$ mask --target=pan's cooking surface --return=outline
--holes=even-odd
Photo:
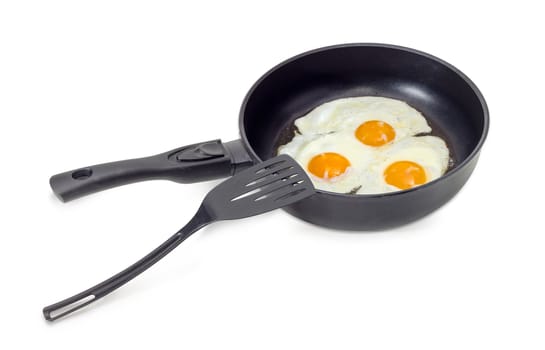
[[[436,60],[416,53],[395,48],[378,46],[346,46],[339,50],[326,50],[302,56],[276,69],[273,73],[265,76],[251,92],[242,111],[245,115],[243,127],[250,144],[259,158],[267,159],[274,155],[279,144],[289,138],[294,120],[321,104],[339,98],[361,96],[381,96],[403,100],[424,114],[435,133],[446,141],[455,160],[458,164],[471,154],[480,140],[484,127],[482,106],[480,101],[466,81],[455,71]]]

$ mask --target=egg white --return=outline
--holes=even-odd
[[[387,184],[384,180],[384,170],[394,162],[403,160],[412,161],[419,164],[425,169],[428,182],[436,179],[446,172],[449,161],[449,152],[444,140],[434,136],[414,136],[419,134],[431,132],[431,128],[422,114],[403,101],[382,97],[367,96],[339,99],[322,104],[295,121],[297,132],[292,140],[278,149],[278,154],[288,154],[293,158],[306,170],[317,189],[340,193],[348,193],[355,190],[357,194],[373,194],[400,191],[397,187]],[[351,165],[342,175],[328,179],[317,177],[308,171],[308,164],[314,156],[327,152],[337,153],[348,159]],[[372,120],[381,120],[391,125],[395,131],[395,139],[384,146],[374,147],[363,144],[355,136],[356,129],[363,123]]]

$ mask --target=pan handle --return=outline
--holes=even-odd
[[[148,157],[118,161],[85,167],[55,175],[50,178],[50,186],[59,199],[64,202],[89,194],[111,188],[140,181],[159,179],[164,179],[182,183],[191,183],[231,176],[237,171],[252,165],[253,161],[245,149],[241,139],[225,143],[218,139],[185,146],[163,153]]]

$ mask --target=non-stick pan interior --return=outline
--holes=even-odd
[[[476,147],[482,135],[485,126],[483,106],[473,84],[453,67],[431,56],[413,50],[383,45],[345,45],[318,50],[295,57],[274,68],[257,82],[249,93],[241,111],[241,125],[243,134],[247,139],[256,156],[263,160],[275,155],[279,138],[295,120],[321,104],[337,98],[359,96],[382,96],[403,100],[423,113],[436,133],[445,137],[456,164],[460,163],[469,156]]]

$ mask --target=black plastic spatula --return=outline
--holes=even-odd
[[[289,156],[281,155],[247,169],[221,183],[208,193],[194,217],[178,232],[146,256],[131,266],[101,283],[79,294],[44,308],[43,313],[47,320],[52,321],[71,313],[105,296],[123,285],[150,267],[170,252],[192,234],[201,228],[215,221],[237,219],[264,213],[296,202],[310,196],[314,193],[314,187],[302,168]]]

